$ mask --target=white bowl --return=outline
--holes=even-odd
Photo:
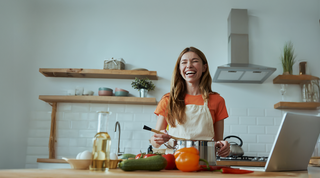
[[[90,159],[74,159],[62,157],[62,159],[63,159],[69,163],[71,167],[71,168],[76,169],[80,169],[82,170],[89,169],[89,167],[92,162],[92,160]]]

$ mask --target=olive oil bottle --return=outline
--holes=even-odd
[[[92,158],[92,162],[90,166],[90,170],[93,171],[107,171],[109,168],[110,160],[110,156],[111,138],[107,131],[108,117],[111,113],[107,111],[99,111],[98,114],[98,122],[97,133],[94,138],[93,143]]]

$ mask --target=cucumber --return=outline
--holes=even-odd
[[[165,168],[167,164],[167,162],[165,158],[160,155],[155,155],[157,156],[150,156],[152,157],[138,159],[126,160],[122,161],[119,166],[122,170],[127,171],[144,170],[155,171],[159,171]]]
[[[122,159],[135,158],[137,156],[133,154],[123,154],[122,157]]]

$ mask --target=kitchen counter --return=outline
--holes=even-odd
[[[320,178],[320,167],[313,167],[309,166],[308,171],[284,172],[256,172],[248,174],[223,174],[219,172],[182,172],[178,170],[163,170],[158,172],[146,171],[138,171],[126,172],[119,169],[111,169],[106,172],[95,172],[87,170],[60,169],[18,169],[4,170],[0,170],[0,177],[13,178],[18,178],[22,177],[26,178],[37,177],[52,178],[56,177],[63,178],[97,178],[101,177],[106,178],[127,178],[156,177],[178,177],[182,178],[187,177],[193,177],[228,178],[259,177],[264,177],[271,178],[269,177],[286,178],[290,177],[307,178]]]

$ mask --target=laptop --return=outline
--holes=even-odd
[[[289,113],[289,112],[284,114],[283,118],[267,161],[265,167],[237,167],[243,169],[257,171],[273,172],[278,171],[303,171],[307,170],[308,165],[318,139],[320,132],[320,115],[314,115],[293,113]]]

